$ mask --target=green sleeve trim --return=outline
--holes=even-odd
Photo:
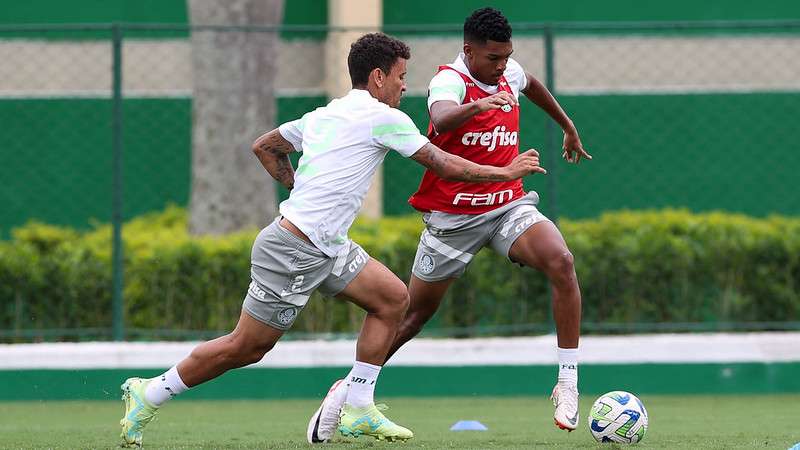
[[[372,128],[372,133],[373,137],[377,137],[392,134],[408,134],[406,133],[420,134],[419,130],[412,124],[388,124],[386,125],[382,125],[376,126]]]
[[[387,139],[382,140],[382,144],[389,148],[394,150],[398,150],[406,148],[409,144],[413,143],[417,136],[405,134],[407,135],[403,135],[393,136]]]
[[[438,86],[430,88],[430,96],[437,96],[453,94],[459,98],[463,98],[466,94],[466,90],[464,86],[456,85],[449,85],[445,86]]]

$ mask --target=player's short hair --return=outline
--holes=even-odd
[[[348,67],[351,80],[353,86],[359,86],[366,85],[370,74],[375,68],[380,68],[383,72],[388,74],[392,66],[398,58],[409,59],[411,55],[409,46],[403,42],[386,34],[378,32],[379,33],[370,33],[362,36],[351,45],[348,57]]]
[[[512,30],[505,16],[497,9],[486,7],[475,11],[465,20],[464,27],[464,40],[467,42],[473,42],[484,43],[488,40],[499,42],[509,42],[512,34]]]

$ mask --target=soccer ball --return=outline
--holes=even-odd
[[[635,395],[622,391],[612,391],[599,397],[592,406],[589,415],[589,428],[592,435],[598,442],[635,443],[642,440],[646,432],[648,424],[648,414],[642,402]]]

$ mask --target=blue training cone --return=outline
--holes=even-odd
[[[451,426],[450,431],[486,431],[489,429],[480,422],[475,420],[460,420]]]

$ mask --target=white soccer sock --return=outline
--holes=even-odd
[[[157,377],[151,379],[145,390],[145,400],[149,403],[156,407],[160,406],[168,400],[189,389],[180,378],[177,370],[177,366],[174,366],[163,374]]]
[[[365,407],[371,405],[374,401],[373,399],[375,386],[379,374],[382,367],[358,361],[355,361],[354,365],[346,379],[349,386],[345,402],[355,407]]]
[[[558,347],[558,355],[559,365],[558,382],[577,385],[578,377],[578,348],[574,348],[566,349]]]

